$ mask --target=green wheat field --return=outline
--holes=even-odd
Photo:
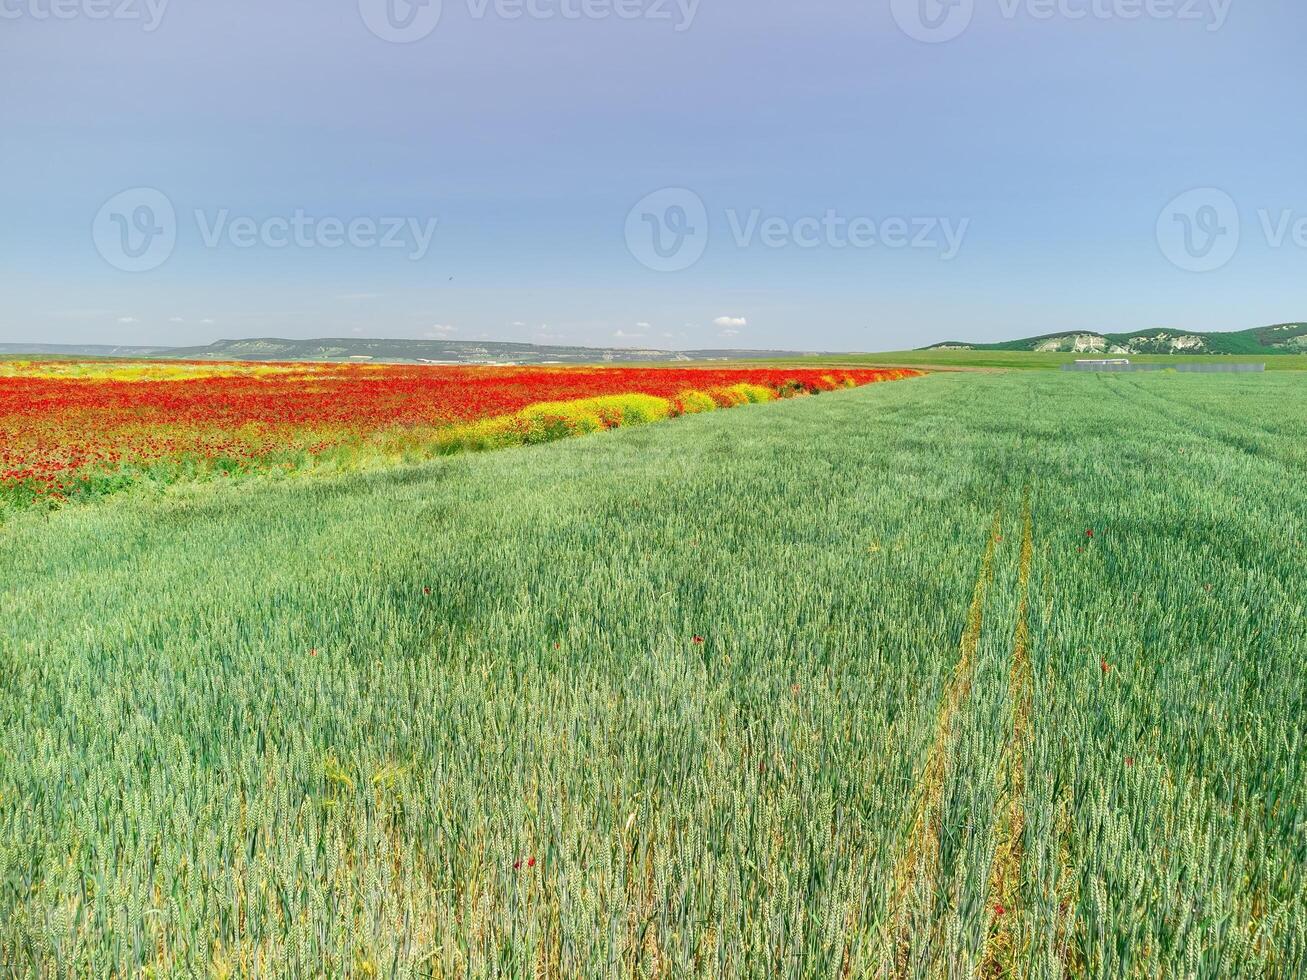
[[[77,978],[180,977],[787,977],[1304,977],[1307,956],[1307,374],[1289,371],[1253,376],[948,373],[549,444],[355,475],[194,487],[9,518],[0,532],[0,976]]]

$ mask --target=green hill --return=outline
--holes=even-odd
[[[950,342],[933,345],[921,350],[1022,351],[1058,353],[1113,354],[1120,355],[1143,354],[1275,355],[1307,353],[1307,323],[1291,323],[1233,332],[1189,332],[1167,329],[1126,333],[1099,333],[1080,331],[1052,333],[1025,339],[989,344]]]

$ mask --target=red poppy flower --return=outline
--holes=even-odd
[[[700,645],[704,643],[704,638],[698,634],[693,637],[692,643]]]
[[[1134,759],[1132,756],[1125,759],[1125,764],[1127,768],[1133,767],[1134,763]]]
[[[1005,907],[1001,903],[997,903],[995,907],[995,912],[997,916],[1001,916],[1005,915],[1006,911]]]
[[[1101,669],[1103,674],[1105,675],[1109,673],[1111,669],[1111,666],[1105,659],[1101,661]]]
[[[314,648],[309,651],[309,655],[312,657],[316,657],[318,655],[318,651]]]
[[[529,858],[527,862],[528,868],[534,868],[536,865],[536,859],[534,856]]]
[[[1086,538],[1094,538],[1094,529],[1087,529],[1086,534]]]
[[[428,587],[424,587],[423,591],[424,595],[431,595],[432,590]]]
[[[522,863],[520,859],[519,859],[514,862],[513,866],[514,870],[520,870]]]

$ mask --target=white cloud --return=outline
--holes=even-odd
[[[179,316],[175,316],[170,318],[169,323],[179,324],[186,322],[184,318]]]
[[[211,325],[215,323],[214,319],[209,318],[201,319],[201,323],[207,325]]]
[[[646,335],[642,333],[632,333],[619,329],[613,333],[614,338],[621,339],[641,339]]]
[[[646,330],[651,329],[651,324],[648,322],[643,322],[643,321],[636,324],[637,329]]]
[[[516,328],[523,328],[527,327],[527,323],[520,321],[514,321],[512,326]]]
[[[423,335],[425,339],[446,339],[452,334],[457,332],[457,328],[451,325],[445,324],[433,324]]]
[[[729,329],[737,332],[748,325],[747,318],[741,317],[721,316],[714,321],[714,325],[725,330]]]
[[[138,322],[136,318],[131,316],[126,316],[122,317],[119,317],[117,321],[120,324],[133,324]]]

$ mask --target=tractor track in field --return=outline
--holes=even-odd
[[[929,921],[935,901],[935,885],[939,864],[943,790],[953,762],[953,744],[957,719],[969,700],[974,676],[974,662],[983,626],[985,605],[994,573],[994,558],[1002,527],[1001,507],[995,514],[974,589],[966,626],[961,639],[959,656],[951,681],[942,698],[932,742],[918,784],[917,802],[907,841],[894,871],[889,918],[893,977],[905,977],[911,974],[912,935],[918,923]]]
[[[1236,426],[1229,417],[1213,414],[1209,409],[1152,390],[1134,380],[1134,391],[1155,403],[1157,413],[1180,428],[1197,435],[1206,441],[1238,452],[1252,459],[1295,472],[1301,467],[1301,461],[1281,447],[1282,434],[1244,419]],[[1263,438],[1252,439],[1250,433]]]
[[[1017,955],[1022,946],[1022,910],[1021,875],[1024,853],[1026,759],[1030,738],[1033,681],[1029,653],[1029,605],[1030,577],[1033,558],[1033,524],[1030,496],[1027,489],[1023,506],[1023,527],[1018,580],[1018,606],[1009,679],[1009,701],[1011,716],[1011,735],[999,773],[999,796],[996,806],[995,829],[997,844],[991,866],[987,903],[990,925],[977,976],[982,978],[1021,977]]]

